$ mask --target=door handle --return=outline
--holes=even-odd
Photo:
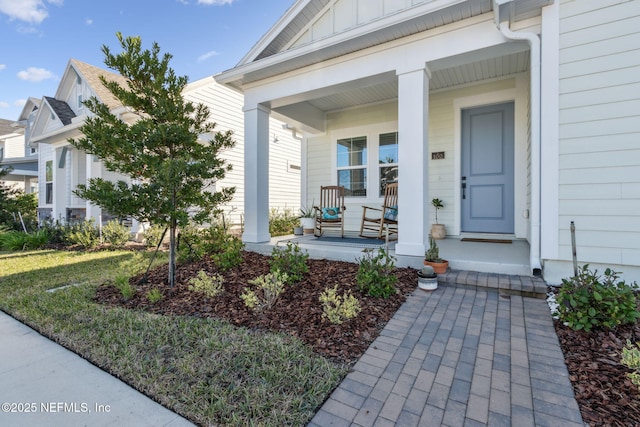
[[[462,197],[462,199],[466,199],[466,178],[464,175],[461,179]]]

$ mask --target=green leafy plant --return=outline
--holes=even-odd
[[[147,247],[154,248],[158,245],[165,229],[165,227],[161,225],[155,225],[153,224],[144,230],[144,242]]]
[[[358,259],[359,267],[356,277],[356,281],[361,292],[367,293],[369,296],[387,298],[396,293],[395,285],[399,279],[393,273],[395,266],[395,258],[389,255],[385,248],[379,248],[376,255],[374,250],[365,251],[365,255],[362,258]]]
[[[48,236],[44,231],[40,230],[32,233],[27,233],[20,231],[8,231],[0,232],[0,250],[17,251],[38,249],[41,248],[48,243]]]
[[[294,244],[288,241],[286,247],[274,246],[271,257],[269,261],[271,273],[276,271],[276,270],[287,273],[288,277],[287,284],[294,284],[302,280],[304,276],[309,270],[307,263],[309,257],[308,253],[302,251],[297,243]]]
[[[323,318],[327,318],[332,324],[341,324],[345,321],[356,317],[361,310],[360,301],[348,291],[339,296],[337,292],[338,286],[337,284],[332,288],[326,288],[321,294],[319,299],[323,306]]]
[[[286,282],[288,281],[288,275],[279,271],[260,276],[248,282],[257,286],[257,292],[246,287],[240,297],[248,308],[255,311],[260,311],[271,308],[275,303],[284,290]]]
[[[99,231],[94,219],[91,219],[82,221],[70,226],[66,236],[67,242],[73,245],[76,244],[84,248],[92,248],[96,246],[100,243],[99,236]]]
[[[632,344],[630,340],[627,340],[626,346],[622,350],[622,354],[621,363],[625,366],[633,370],[633,372],[627,373],[627,375],[635,386],[640,387],[640,343]]]
[[[188,289],[192,291],[201,293],[208,297],[212,298],[220,294],[225,289],[223,288],[224,278],[219,275],[209,275],[205,270],[200,270],[197,275],[189,280],[189,285]]]
[[[102,238],[104,242],[109,244],[113,247],[118,248],[122,248],[129,241],[130,233],[130,229],[124,225],[115,220],[109,220],[102,228]]]
[[[151,304],[155,304],[160,301],[163,297],[163,296],[162,292],[158,289],[157,288],[153,288],[147,292],[146,296],[148,300]]]
[[[299,218],[313,218],[315,209],[313,206],[314,206],[315,202],[313,202],[311,206],[302,206],[300,209],[300,214]]]
[[[225,234],[221,251],[212,255],[213,261],[220,270],[225,271],[242,264],[242,252],[244,245],[239,237],[229,234]]]
[[[557,304],[557,314],[560,320],[574,330],[584,330],[589,332],[595,327],[615,328],[616,326],[635,322],[640,315],[636,309],[635,283],[631,286],[620,280],[617,272],[607,268],[604,273],[604,278],[598,275],[597,270],[591,271],[586,263],[579,271],[577,276],[562,280],[562,284],[556,298]]]
[[[269,231],[272,237],[291,234],[294,227],[299,226],[299,217],[295,216],[290,209],[284,209],[281,213],[279,209],[274,208],[270,210],[269,221]]]
[[[444,207],[444,204],[442,200],[438,198],[433,198],[431,202],[432,206],[434,206],[435,210],[435,223],[438,224],[438,211],[439,209]]]
[[[136,291],[135,287],[130,283],[129,276],[121,274],[116,276],[114,285],[121,293],[124,299],[128,300],[134,296]]]
[[[430,262],[434,262],[437,263],[442,262],[442,260],[439,255],[439,249],[436,243],[435,239],[434,239],[430,237],[430,244],[429,248],[425,253],[425,260]]]

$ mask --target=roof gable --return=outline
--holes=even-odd
[[[86,84],[97,98],[111,109],[119,107],[122,105],[101,82],[100,77],[104,77],[108,81],[115,81],[121,85],[126,86],[127,79],[120,75],[83,62],[75,59],[71,59],[68,64],[60,84],[58,87],[55,98],[60,100],[67,99],[70,92],[79,79]]]

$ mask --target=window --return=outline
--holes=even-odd
[[[379,195],[384,196],[386,184],[397,181],[398,171],[398,132],[379,134],[378,158],[379,162]]]
[[[81,94],[77,96],[77,108],[80,109],[83,107],[82,101],[83,103],[83,98],[82,94]]]
[[[45,178],[46,185],[45,190],[45,204],[53,204],[53,160],[48,160],[50,161],[46,161]]]
[[[345,196],[350,197],[365,197],[367,185],[367,138],[364,136],[360,137],[340,139],[337,142],[337,165],[338,185],[345,187]]]

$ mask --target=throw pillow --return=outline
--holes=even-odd
[[[384,216],[385,219],[388,220],[392,221],[396,221],[397,219],[398,212],[397,205],[394,205],[386,209]]]
[[[328,207],[326,208],[322,208],[322,218],[328,220],[332,220],[339,219],[339,213],[340,211],[338,207]]]

